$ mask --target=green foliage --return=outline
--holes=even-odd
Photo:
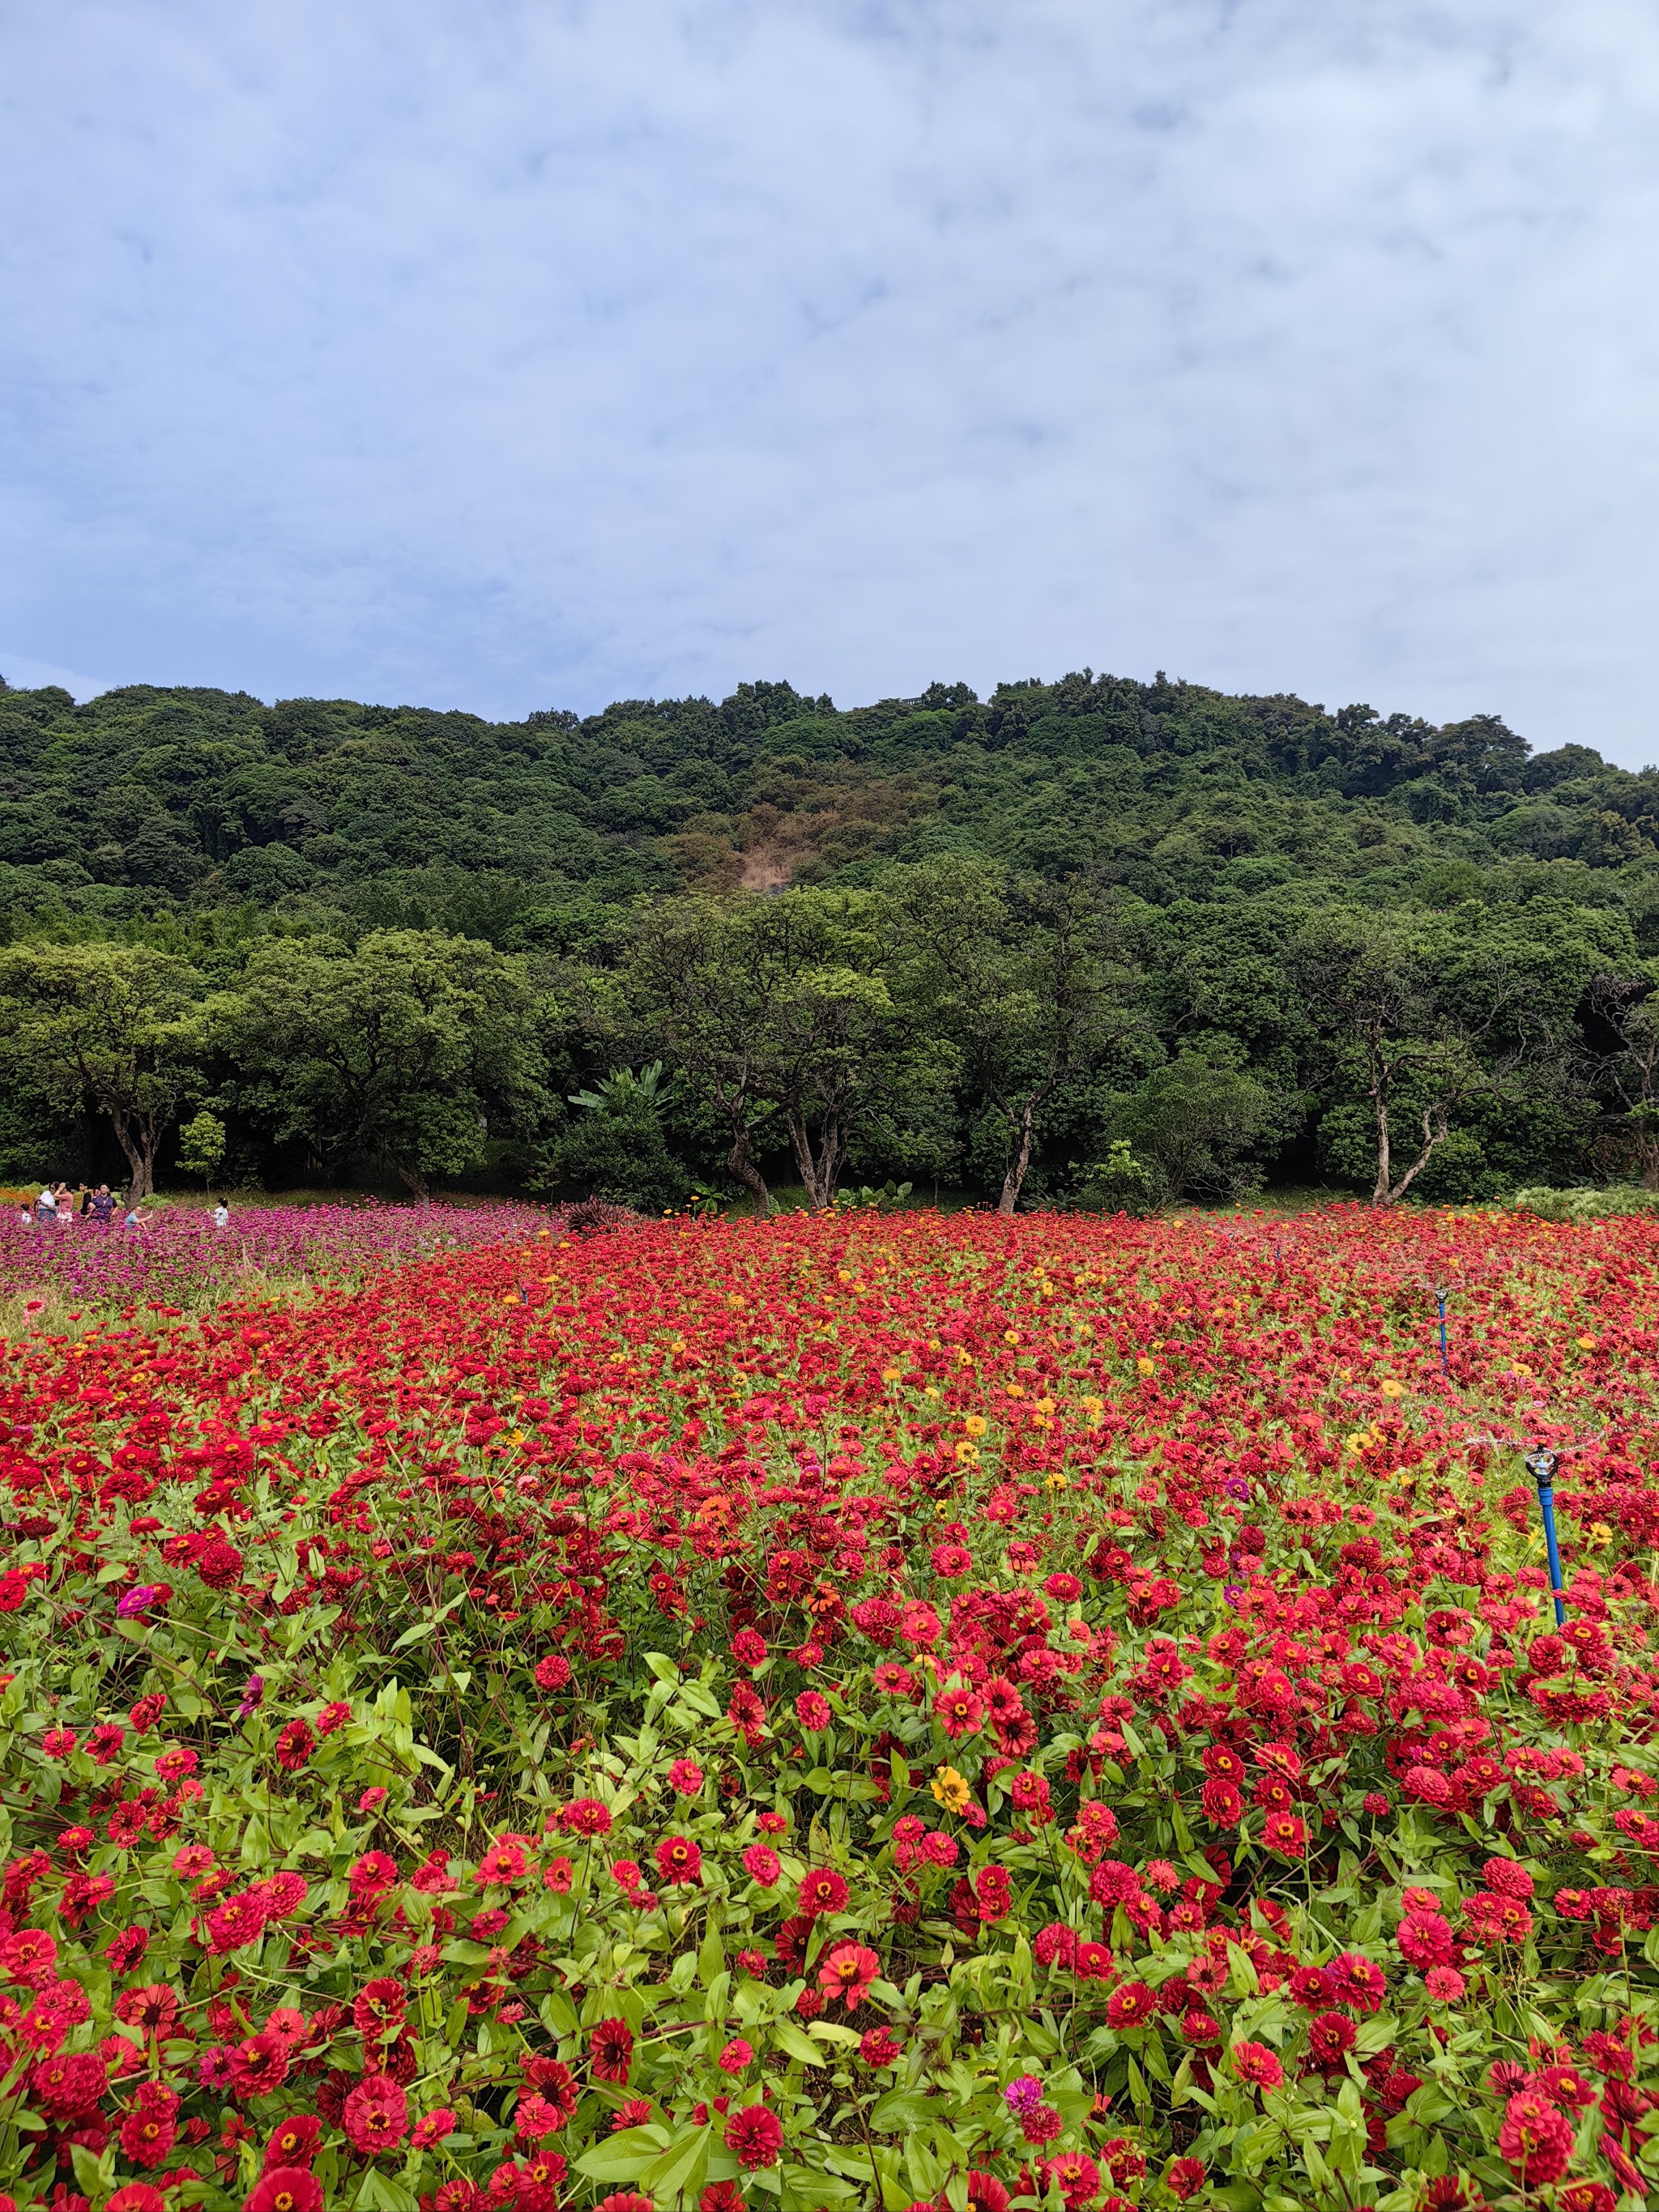
[[[493,1115],[512,1123],[537,1113],[545,1103],[543,1058],[536,1035],[537,1000],[522,961],[478,942],[407,931],[373,933],[353,948],[332,940],[274,939],[256,950],[236,992],[223,994],[213,1010],[224,1048],[238,1069],[238,1093],[244,1108],[281,1139],[301,1137],[319,1155],[379,1158],[413,1191],[422,1192],[430,1174],[460,1172],[482,1159]]]
[[[205,1107],[183,1126],[179,1133],[179,1163],[188,1172],[200,1175],[208,1185],[222,1164],[226,1151],[226,1125]]]
[[[1089,1166],[1080,1194],[1085,1204],[1105,1212],[1141,1216],[1157,1210],[1160,1189],[1160,1178],[1148,1164],[1134,1158],[1128,1138],[1120,1137],[1113,1139],[1103,1159]]]
[[[1449,724],[1082,672],[975,694],[960,684],[847,711],[775,682],[741,685],[727,700],[623,701],[589,718],[551,710],[503,725],[464,714],[134,685],[78,705],[57,689],[0,693],[0,945],[148,954],[184,979],[168,1076],[146,1069],[159,1116],[122,1141],[142,1185],[167,1161],[172,1125],[210,1091],[226,1122],[228,1163],[270,1182],[382,1170],[410,1182],[542,1170],[622,1181],[618,1134],[568,1135],[550,1097],[590,1103],[661,1061],[663,1150],[631,1173],[654,1188],[672,1164],[765,1203],[769,1177],[799,1178],[823,1206],[842,1179],[976,1178],[1000,1207],[1077,1199],[1136,1085],[1185,1054],[1246,1076],[1273,1102],[1269,1125],[1231,1157],[1297,1177],[1328,1171],[1385,1203],[1629,1173],[1659,1181],[1659,1036],[1648,1007],[1659,979],[1659,773],[1626,774],[1579,744],[1539,756],[1492,715]],[[363,1004],[349,972],[368,945],[398,940],[403,971],[445,969],[460,940],[508,960],[466,1073],[465,1016],[393,988],[395,1042],[332,1020],[326,1001]],[[112,1091],[22,1052],[0,1147],[9,1160],[93,1162],[82,1116],[132,1119]]]
[[[1516,1190],[1509,1202],[1514,1210],[1561,1222],[1577,1222],[1659,1212],[1659,1192],[1634,1187],[1553,1189],[1547,1187],[1530,1187]]]
[[[1243,1195],[1255,1186],[1258,1174],[1244,1158],[1270,1130],[1273,1116],[1272,1098],[1260,1082],[1234,1068],[1218,1066],[1197,1053],[1185,1052],[1145,1079],[1120,1114],[1120,1128],[1172,1200],[1192,1195],[1225,1199]]]
[[[159,1146],[177,1120],[182,1102],[200,1085],[209,1041],[198,976],[178,957],[148,946],[33,942],[0,949],[0,1060],[10,1086],[59,1109],[82,1105],[106,1115],[130,1167],[129,1194],[137,1200],[150,1194]]]

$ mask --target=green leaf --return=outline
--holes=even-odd
[[[771,2037],[775,2046],[789,2056],[805,2064],[817,2067],[829,2063],[829,2054],[811,2040],[805,2033],[789,2020],[781,2020],[774,2024]]]
[[[628,2129],[602,2140],[574,2162],[579,2171],[594,2180],[630,2182],[636,2181],[659,2160],[670,2140],[666,2130],[655,2124]]]
[[[869,2125],[877,2133],[894,2132],[927,2123],[938,2110],[938,2102],[916,2090],[893,2090],[879,2099],[869,2115]]]
[[[112,2176],[113,2153],[106,2154],[109,2171],[106,2172],[106,2163],[83,2145],[73,2142],[71,2148],[74,2172],[82,2190],[90,2197],[99,2197],[107,2193]]]
[[[713,2132],[712,2127],[704,2124],[675,2138],[660,2158],[646,2168],[640,2179],[656,2198],[671,2203],[699,2190],[707,2167]]]

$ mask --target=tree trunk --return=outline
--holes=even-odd
[[[1034,1139],[1033,1129],[1035,1102],[1028,1100],[1014,1124],[1016,1133],[1015,1148],[1008,1165],[998,1205],[999,1212],[1006,1216],[1013,1216],[1029,1170]]]
[[[409,1164],[384,1147],[381,1155],[398,1180],[414,1198],[424,1201],[429,1195],[428,1185],[423,1174],[417,1167]]]
[[[1414,1162],[1397,1182],[1389,1187],[1380,1175],[1379,1194],[1372,1199],[1375,1206],[1389,1206],[1398,1201],[1428,1164],[1435,1150],[1449,1133],[1449,1113],[1444,1106],[1437,1104],[1425,1109],[1422,1116],[1424,1143]]]
[[[733,1117],[733,1139],[726,1162],[728,1170],[751,1195],[762,1217],[768,1215],[770,1210],[769,1190],[762,1175],[750,1158],[749,1131],[744,1121]]]
[[[816,1156],[804,1115],[791,1112],[786,1118],[792,1147],[811,1208],[823,1212],[833,1206],[839,1175],[845,1158],[845,1146],[841,1139],[838,1116],[832,1112],[826,1115]]]
[[[1373,1090],[1373,1101],[1376,1130],[1377,1171],[1371,1203],[1374,1207],[1384,1206],[1390,1203],[1391,1153],[1389,1116],[1386,1100],[1382,1092]]]
[[[1374,1208],[1391,1204],[1391,1132],[1388,1095],[1390,1071],[1383,1054],[1380,1030],[1374,1026],[1367,1040],[1367,1054],[1370,1076],[1370,1092],[1374,1111],[1377,1160],[1377,1171],[1371,1202]]]
[[[117,1139],[129,1165],[127,1205],[134,1206],[154,1195],[154,1169],[160,1140],[160,1133],[148,1128],[135,1129],[122,1113],[112,1111],[111,1119]]]

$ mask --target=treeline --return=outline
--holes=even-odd
[[[1136,1205],[1243,1191],[1262,1178],[1335,1182],[1378,1198],[1490,1196],[1517,1183],[1659,1173],[1651,994],[1659,975],[1659,776],[1626,775],[1578,745],[1538,756],[1492,716],[1450,726],[1085,674],[976,698],[962,685],[843,714],[781,685],[744,686],[727,702],[625,702],[586,720],[555,713],[504,726],[457,714],[133,688],[76,707],[63,691],[1,691],[0,1175],[112,1165],[141,1191],[158,1171],[277,1185],[384,1174],[417,1189],[436,1177],[663,1206],[794,1182],[823,1205],[849,1179],[975,1188],[994,1201]]]

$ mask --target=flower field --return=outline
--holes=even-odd
[[[123,1228],[119,1212],[107,1226],[76,1217],[68,1227],[21,1222],[15,1203],[0,1212],[0,1328],[73,1327],[90,1308],[132,1312],[160,1304],[189,1310],[319,1277],[337,1280],[393,1260],[532,1234],[544,1216],[533,1208],[496,1202],[479,1204],[260,1206],[237,1208],[228,1228],[218,1230],[204,1209],[152,1210],[134,1231]]]
[[[156,1331],[126,1319],[0,1347],[3,1889],[0,1893],[0,2210],[520,2212],[1138,2206],[1540,2207],[1608,2212],[1659,2184],[1659,1224],[1334,1211],[1285,1222],[876,1214],[653,1225],[562,1239],[556,1228],[406,1257],[298,1303],[232,1301]],[[1557,1629],[1524,1445],[1556,1447],[1566,1622]]]

